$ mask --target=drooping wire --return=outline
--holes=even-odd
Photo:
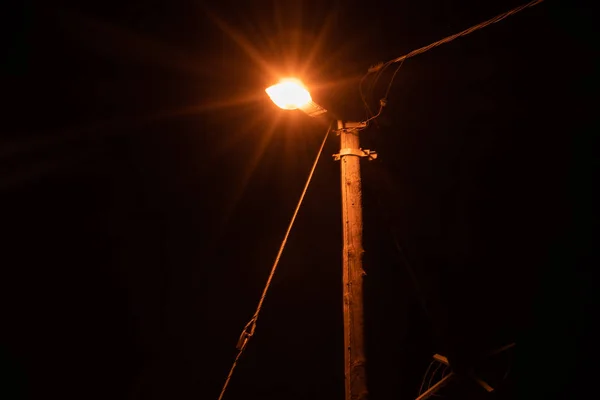
[[[363,79],[361,79],[361,84],[364,80],[370,73],[375,72],[375,76],[368,90],[366,95],[367,99],[371,99],[374,89],[376,86],[379,79],[389,64],[384,65],[384,63],[380,63],[374,66],[369,69],[369,73],[363,76]],[[371,111],[366,100],[364,102],[369,113],[369,117],[375,115]]]
[[[442,364],[440,362],[436,368],[431,375],[431,376],[428,383],[427,390],[431,388],[431,383],[432,385],[433,380],[437,373],[440,368],[441,368]]]
[[[429,365],[423,377],[423,379],[421,385],[419,389],[419,394],[420,396],[423,392],[423,388],[428,374],[431,368],[435,362],[435,360],[433,360]]]
[[[249,340],[254,334],[257,320],[278,265],[298,213],[308,189],[318,163],[323,151],[324,146],[332,129],[332,122],[327,130],[309,174],[302,192],[281,244],[259,301],[255,312],[250,320],[245,326],[238,341],[237,348],[238,352],[226,379],[223,387],[217,400],[222,400],[230,381],[235,368],[242,354],[246,347]]]
[[[404,60],[402,60],[399,65],[394,72],[391,78],[387,88],[385,94],[383,98],[387,100],[388,95],[394,80],[397,73],[402,66],[404,62]]]
[[[391,78],[387,88],[384,96],[380,101],[380,106],[378,111],[377,114],[372,116],[364,121],[362,122],[365,123],[365,124],[379,117],[383,109],[387,104],[387,97],[388,95],[396,75],[399,70],[402,66],[404,62],[404,60],[401,61],[399,65],[394,72]]]
[[[450,367],[448,364],[444,369],[442,373],[442,378],[444,378],[446,376],[447,372]]]
[[[387,67],[392,64],[386,63],[381,63],[381,68],[377,71],[372,84],[370,87],[369,93],[370,97],[372,95],[379,80],[387,68]]]
[[[365,77],[373,73],[377,74],[372,85],[372,89],[383,72],[383,71],[393,63],[402,62],[407,59],[426,52],[427,51],[439,46],[450,42],[460,37],[465,36],[476,31],[498,22],[527,8],[529,8],[539,4],[545,0],[534,0],[522,5],[488,20],[457,33],[425,46],[412,51],[400,57],[388,61],[379,65],[375,68],[370,68]],[[371,121],[379,116],[382,108],[385,104],[380,109],[378,115],[370,117],[364,122]],[[388,87],[388,92],[391,85],[391,81]],[[385,100],[387,97],[387,93],[384,98]]]
[[[359,83],[359,94],[367,112],[367,118],[369,118],[374,115],[368,104],[365,95],[363,91],[363,85],[364,81],[368,75],[367,73],[367,75],[363,75]]]
[[[367,119],[363,121],[361,121],[365,124],[366,124],[371,121],[374,120],[380,116],[384,106],[385,106],[386,103],[384,99],[381,99],[380,102],[380,106],[378,111],[377,114],[374,115]]]
[[[440,381],[444,379],[446,377],[447,373],[447,372],[450,368],[449,364],[448,366],[447,364],[443,370],[440,380]],[[435,397],[445,397],[441,395],[436,393],[433,393],[432,396]],[[431,387],[431,382],[430,380],[429,386]]]

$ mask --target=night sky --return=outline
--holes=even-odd
[[[2,133],[0,145],[1,246],[0,271],[0,399],[216,399],[234,358],[238,336],[254,310],[328,124],[273,105],[263,90],[283,76],[298,76],[311,89],[312,97],[339,118],[362,121],[367,115],[359,94],[359,81],[371,65],[400,56],[518,6],[526,1],[274,1],[38,1],[12,1],[2,7]],[[471,381],[459,381],[438,393],[448,399],[576,398],[591,388],[597,329],[591,324],[597,309],[593,248],[597,198],[597,86],[598,56],[591,10],[549,0],[493,25],[403,62],[393,82],[382,115],[360,134],[362,147],[379,152],[377,161],[363,161],[365,304],[369,387],[372,399],[415,399],[433,353],[445,354],[455,366],[470,365],[479,354],[515,341],[516,349],[483,362],[478,370],[498,392],[490,396]],[[330,157],[339,149],[339,138],[331,134],[282,258],[253,336],[236,370],[225,399],[343,399],[340,165]],[[363,82],[369,106],[376,110],[397,65],[393,65],[378,79]]]

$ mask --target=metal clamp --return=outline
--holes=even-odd
[[[334,154],[333,156],[335,161],[340,161],[341,157],[350,155],[360,157],[368,157],[369,160],[373,160],[377,158],[377,152],[366,149],[358,149],[344,148],[346,149],[341,149],[339,154]]]

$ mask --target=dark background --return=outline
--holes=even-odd
[[[0,148],[2,233],[0,354],[2,399],[216,399],[235,355],[237,337],[253,311],[327,126],[300,113],[277,110],[263,92],[281,76],[298,75],[310,88],[315,100],[345,119],[360,120],[366,116],[357,86],[370,64],[392,59],[515,7],[520,1],[187,1],[127,1],[13,2],[2,6],[2,142]],[[368,371],[372,399],[414,399],[434,352],[446,355],[458,366],[469,363],[475,355],[516,340],[516,350],[488,360],[480,372],[498,391],[489,396],[473,383],[456,384],[438,393],[448,398],[573,398],[590,390],[596,346],[592,320],[597,310],[592,251],[595,216],[597,79],[598,63],[591,9],[548,1],[405,62],[396,76],[381,117],[361,134],[363,147],[379,151],[379,160],[363,163]],[[343,399],[343,385],[339,165],[328,157],[338,149],[337,137],[330,136],[265,303],[256,332],[233,377],[226,399]],[[395,64],[376,82],[365,80],[369,106],[375,109],[391,78]]]

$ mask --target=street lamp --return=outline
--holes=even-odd
[[[364,271],[362,265],[362,258],[364,251],[362,245],[362,234],[363,228],[361,191],[360,158],[376,159],[377,153],[359,148],[359,131],[367,125],[363,122],[345,122],[338,119],[337,123],[340,139],[340,152],[333,157],[341,162],[341,180],[343,236],[343,296],[345,375],[345,400],[367,400],[368,396],[366,381],[365,363],[363,281]],[[298,79],[286,78],[265,90],[274,103],[282,109],[291,110],[299,109],[313,117],[326,113],[325,109],[312,101],[309,91]]]
[[[312,99],[309,92],[299,80],[292,78],[287,78],[281,80],[278,84],[271,86],[265,90],[273,102],[282,109],[291,110],[300,108],[312,101]]]
[[[279,107],[286,110],[291,110],[300,109],[309,115],[313,117],[326,113],[327,110],[313,102],[309,92],[299,79],[292,78],[283,78],[278,84],[271,86],[265,90],[273,102]]]

